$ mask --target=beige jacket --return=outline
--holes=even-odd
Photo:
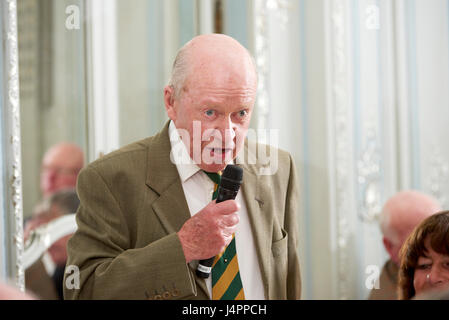
[[[205,281],[197,277],[194,270],[186,262],[177,233],[190,215],[176,167],[170,160],[170,145],[167,123],[159,134],[132,144],[103,157],[87,166],[79,175],[77,187],[80,203],[76,218],[78,229],[68,244],[68,265],[78,266],[80,270],[80,289],[64,289],[65,299],[209,299]],[[243,164],[244,174],[241,190],[245,199],[256,245],[266,298],[271,299],[300,299],[301,285],[298,255],[298,228],[297,221],[299,193],[293,162],[289,154],[278,150],[278,169],[275,175],[258,175],[260,164]],[[249,149],[246,142],[245,153]]]

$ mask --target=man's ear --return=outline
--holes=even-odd
[[[170,119],[174,121],[176,120],[176,111],[174,106],[175,98],[175,91],[173,87],[169,85],[164,88],[164,102],[167,114]]]
[[[397,260],[396,255],[394,251],[394,244],[388,239],[384,236],[382,240],[385,248],[389,255],[396,264],[396,261],[394,260]]]

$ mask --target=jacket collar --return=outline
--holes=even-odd
[[[172,157],[171,161],[175,163],[178,172],[182,183],[186,181],[191,177],[201,170],[194,162],[190,156],[188,151],[185,145],[182,141],[177,130],[175,125],[173,121],[170,121],[169,128],[169,132],[171,152]]]
[[[170,142],[168,133],[169,129],[169,120],[160,132],[154,136],[150,143],[151,147],[148,148],[147,155],[147,162],[146,185],[152,189],[160,195],[164,193],[170,185],[180,179],[175,165],[170,160]]]

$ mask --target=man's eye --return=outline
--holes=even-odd
[[[245,117],[247,115],[247,111],[246,110],[243,110],[239,111],[239,116],[241,117]]]
[[[204,113],[208,116],[209,116],[209,117],[214,115],[215,113],[215,111],[213,110],[208,110]]]

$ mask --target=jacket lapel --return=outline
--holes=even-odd
[[[153,203],[153,207],[167,233],[168,234],[179,231],[186,220],[190,218],[189,210],[184,195],[180,179],[175,165],[170,160],[170,142],[168,134],[168,122],[162,131],[154,137],[148,152],[147,171],[147,175],[146,184],[160,196]]]
[[[160,220],[167,234],[178,232],[186,221],[191,217],[188,206],[176,166],[171,162],[170,157],[171,146],[169,138],[169,122],[167,122],[162,131],[153,137],[152,145],[148,152],[147,173],[146,185],[156,192],[160,196],[152,204],[152,208]],[[205,295],[208,296],[208,291],[204,280],[200,279],[195,276],[195,280],[198,286],[203,290]],[[195,274],[193,268],[189,265],[191,271]]]

